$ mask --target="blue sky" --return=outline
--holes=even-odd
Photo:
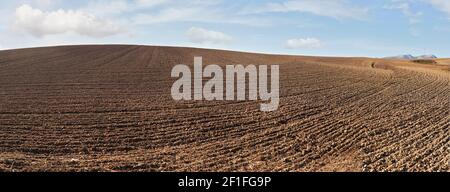
[[[337,56],[358,56],[381,57],[402,54],[434,54],[440,57],[450,57],[450,0],[382,0],[378,1],[366,0],[242,0],[92,0],[88,1],[50,0],[0,0],[0,49],[6,49],[73,44],[129,44],[182,46],[212,48],[281,54]]]

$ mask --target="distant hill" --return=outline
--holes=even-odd
[[[416,57],[416,59],[434,59],[438,58],[434,55],[424,55]]]
[[[387,59],[403,59],[408,60],[415,59],[415,57],[409,54],[404,54],[406,55],[400,55],[388,57],[384,57]]]
[[[438,58],[434,55],[426,55],[416,56],[416,57],[409,54],[404,54],[406,55],[402,55],[387,57],[384,58],[387,59],[401,59],[406,60],[423,59],[434,59]]]

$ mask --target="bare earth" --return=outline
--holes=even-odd
[[[415,64],[409,62],[362,58],[330,58],[268,55],[186,48],[131,46],[73,46],[0,51],[0,171],[446,171],[450,171],[450,81],[449,60],[440,60],[434,65]],[[171,99],[170,88],[176,79],[169,77],[172,67],[180,63],[192,65],[194,56],[203,56],[203,64],[280,64],[281,107],[275,112],[259,112],[260,101],[233,102],[229,101],[190,101],[176,102]]]

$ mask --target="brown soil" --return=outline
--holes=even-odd
[[[268,55],[186,48],[131,46],[118,46],[72,46],[0,51],[0,170],[5,171],[446,171],[450,171],[450,73],[447,65],[425,65],[408,62],[361,58],[334,58]],[[203,64],[280,64],[281,101],[279,109],[274,112],[259,112],[259,101],[234,102],[230,101],[191,101],[175,102],[170,95],[170,88],[175,79],[170,77],[170,71],[174,65],[182,63],[192,65],[194,56],[203,56]]]

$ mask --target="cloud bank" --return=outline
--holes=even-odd
[[[352,6],[348,1],[344,0],[323,0],[319,1],[315,0],[293,0],[277,3],[269,3],[262,7],[247,11],[250,13],[280,12],[299,12],[306,13],[338,19],[351,19],[362,20],[367,16],[368,10],[367,8]]]
[[[15,10],[15,20],[13,25],[13,29],[22,32],[38,37],[54,34],[59,34],[71,32],[81,35],[92,37],[105,37],[125,32],[122,28],[110,21],[97,18],[93,15],[82,11],[66,10],[61,9],[49,12],[45,12],[34,8],[26,4],[19,7]]]
[[[214,44],[225,44],[231,42],[232,38],[228,35],[221,32],[209,30],[201,28],[195,27],[191,27],[186,33],[187,36],[190,42],[201,44],[207,44],[205,43]]]
[[[430,4],[431,4],[437,9],[443,12],[445,12],[450,18],[450,1],[448,0],[428,0]]]
[[[285,46],[286,48],[290,49],[309,48],[320,48],[323,46],[321,41],[315,38],[299,38],[297,39],[290,39],[286,41]]]

